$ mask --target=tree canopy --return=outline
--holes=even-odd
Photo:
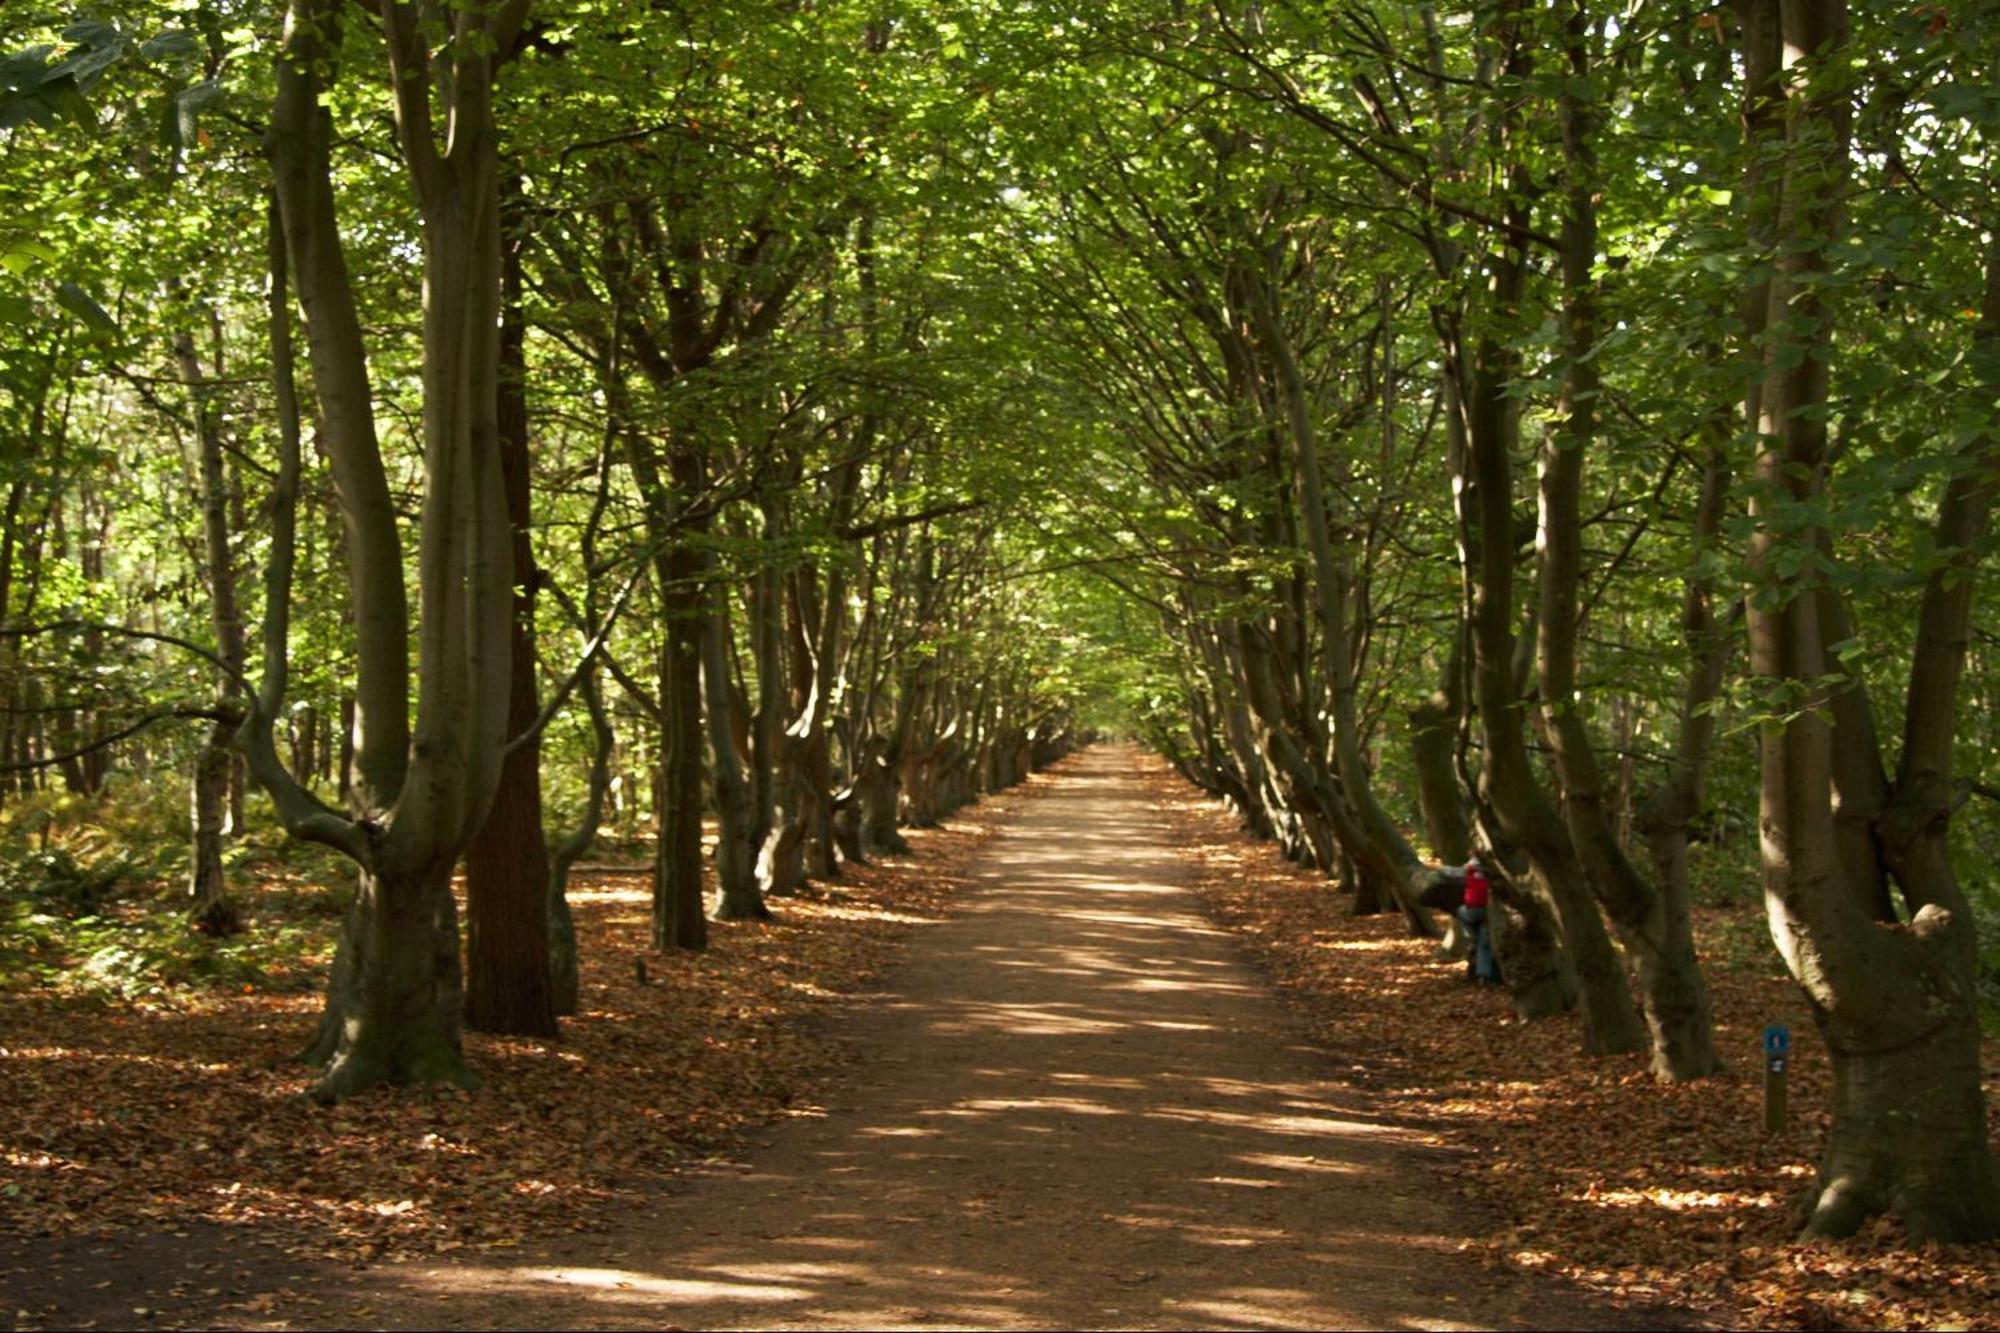
[[[701,949],[709,917],[754,918],[1102,733],[1133,736],[1370,911],[1462,945],[1437,903],[1472,857],[1494,876],[1493,932],[1511,1000],[1524,1019],[1577,1010],[1589,1053],[1640,1058],[1663,1083],[1704,1079],[1721,1064],[1690,913],[1697,892],[1757,896],[1841,1077],[1806,1229],[1843,1237],[1882,1213],[1940,1240],[2000,1234],[1979,1044],[2000,972],[1996,609],[1984,592],[2000,424],[2000,23],[1978,3],[1281,0],[1259,4],[730,0],[711,6],[576,0],[116,0],[12,10],[0,37],[0,767],[9,836],[27,841],[96,800],[194,801],[168,861],[202,930],[239,930],[230,847],[275,828],[357,886],[310,1051],[329,1102],[385,1084],[472,1084],[461,1028],[549,1035],[577,998],[566,876],[600,836],[651,833],[654,946]]]

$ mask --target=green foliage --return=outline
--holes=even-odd
[[[100,792],[90,795],[58,789],[15,798],[0,809],[0,854],[22,863],[43,856],[60,858],[70,866],[90,868],[79,873],[98,874],[115,867],[120,878],[131,884],[168,877],[185,865],[187,816],[186,793],[178,783],[162,783],[149,772],[112,770]],[[164,747],[162,759],[178,767],[182,751]]]
[[[1581,96],[1599,112],[1598,423],[1588,478],[1582,712],[1624,801],[1643,797],[1672,762],[1684,662],[1679,607],[1690,575],[1711,580],[1725,635],[1738,600],[1786,596],[1774,579],[1824,575],[1855,613],[1840,663],[1881,711],[1890,765],[1922,581],[1968,553],[1937,549],[1929,519],[1991,412],[1971,346],[1994,183],[1993,25],[1938,25],[1944,7],[1854,4],[1857,62],[1817,74],[1854,94],[1857,180],[1821,286],[1838,310],[1827,419],[1840,459],[1825,493],[1797,503],[1748,478],[1757,443],[1733,418],[1761,349],[1742,346],[1741,291],[1784,257],[1755,238],[1730,15],[1634,14],[1596,36],[1601,60],[1578,82],[1555,60],[1553,11],[1524,7],[1543,56],[1522,80],[1490,79],[1497,28],[1458,10],[1300,0],[1240,28],[1217,13],[1150,4],[797,5],[727,0],[707,7],[537,6],[538,29],[501,76],[502,155],[526,202],[508,237],[523,250],[534,465],[534,557],[549,581],[536,614],[545,697],[582,649],[590,588],[636,587],[610,643],[620,791],[605,821],[642,836],[659,742],[648,699],[662,632],[638,459],[696,440],[715,517],[701,544],[729,598],[744,699],[760,687],[745,621],[758,578],[847,580],[849,652],[864,622],[888,628],[829,681],[842,727],[893,718],[900,673],[918,666],[1017,689],[1033,715],[1134,735],[1179,758],[1211,744],[1234,687],[1188,634],[1190,624],[1265,626],[1283,598],[1316,635],[1289,467],[1273,465],[1271,388],[1218,348],[1253,273],[1277,284],[1335,495],[1330,516],[1364,593],[1358,708],[1373,775],[1401,821],[1417,824],[1403,716],[1440,683],[1461,595],[1434,320],[1456,313],[1522,358],[1508,397],[1522,419],[1520,597],[1533,578],[1533,451],[1560,420],[1565,353],[1546,250],[1518,312],[1466,302],[1497,233],[1477,218],[1516,203],[1545,235],[1562,225],[1560,96]],[[230,447],[244,620],[257,624],[274,427],[261,301],[273,10],[128,2],[12,35],[0,86],[0,496],[19,492],[2,619],[58,613],[152,625],[210,643],[190,434],[197,397],[178,377],[173,340],[195,336]],[[421,505],[420,234],[396,147],[375,25],[345,22],[330,91],[341,238],[354,268],[393,503],[411,521]],[[55,814],[52,861],[21,864],[8,900],[65,923],[98,916],[118,895],[87,888],[101,842],[146,850],[137,877],[180,870],[192,734],[157,733],[103,802],[55,812],[48,792],[10,798],[9,822],[33,841],[35,811]],[[337,497],[323,458],[307,452],[283,745],[295,740],[325,798],[354,661]],[[140,700],[211,698],[214,672],[154,646],[68,635],[0,647],[7,701],[106,721]],[[1744,679],[1738,656],[1725,687],[1706,801],[1740,831],[1695,849],[1697,896],[1733,910],[1756,903],[1756,724],[1814,707],[1814,689]],[[260,804],[230,868],[279,877],[271,909],[322,923],[344,906],[346,873],[322,852],[283,849]],[[1984,598],[1968,658],[1957,773],[2000,787],[2000,620]],[[2000,835],[1981,801],[1958,814],[1959,867],[2000,982]],[[590,735],[573,706],[543,738],[552,823],[579,810]],[[1702,450],[1719,438],[1736,479],[1722,538],[1692,549]],[[714,342],[655,376],[619,349],[618,319]],[[1472,212],[1450,212],[1382,175],[1354,143]],[[122,976],[194,965],[140,950],[97,967]],[[920,613],[909,588],[919,559],[936,563],[939,606]],[[856,540],[842,533],[936,508],[941,517]],[[672,239],[658,274],[638,261],[649,225]],[[832,477],[854,458],[854,513],[839,514]],[[1307,642],[1298,686],[1324,695],[1323,667]],[[1759,570],[1746,557],[1757,535],[1782,539]],[[1387,97],[1365,114],[1364,79]]]
[[[322,923],[287,925],[217,940],[197,932],[179,911],[158,904],[129,907],[106,915],[64,915],[34,910],[32,903],[23,899],[0,906],[6,941],[0,944],[0,988],[34,986],[83,1002],[172,1001],[177,997],[209,990],[300,989],[314,985],[310,964],[323,957],[329,934]]]
[[[20,854],[0,865],[0,898],[19,904],[37,915],[51,915],[73,920],[101,915],[132,875],[134,864],[120,856],[88,865],[81,864],[67,848],[59,846]]]
[[[120,852],[84,857],[61,844],[10,854],[0,865],[0,989],[33,986],[73,999],[90,1002],[160,1001],[207,990],[296,989],[313,984],[313,964],[323,957],[334,927],[352,895],[289,879],[258,897],[259,917],[266,925],[220,941],[199,933],[189,923],[177,894],[146,875],[147,867]]]

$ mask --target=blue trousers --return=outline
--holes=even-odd
[[[1469,963],[1469,973],[1475,981],[1498,983],[1499,979],[1497,964],[1494,956],[1488,919],[1488,908],[1461,906],[1456,913],[1458,919],[1466,925],[1473,937],[1473,951]]]

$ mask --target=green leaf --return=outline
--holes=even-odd
[[[200,112],[216,105],[223,100],[223,91],[219,83],[209,80],[190,86],[175,95],[174,101],[177,138],[182,146],[194,140]]]
[[[0,249],[0,268],[16,275],[24,273],[37,262],[54,263],[57,257],[53,249],[39,241],[28,239],[6,243],[6,249]]]
[[[86,90],[95,84],[107,70],[124,56],[128,48],[124,42],[120,42],[84,50],[53,67],[53,73],[70,77],[79,90]]]
[[[40,103],[46,110],[45,114],[33,117],[46,125],[53,125],[58,117],[66,117],[86,131],[94,131],[96,127],[95,114],[74,75],[65,73],[43,85],[29,101]]]
[[[63,29],[60,35],[65,43],[78,46],[98,47],[119,41],[120,35],[116,25],[105,21],[86,19],[72,22]]]
[[[28,91],[39,87],[51,76],[45,59],[54,49],[46,45],[40,45],[0,58],[0,91]]]
[[[59,305],[76,317],[95,333],[103,337],[118,333],[118,324],[95,298],[74,282],[65,281],[58,284],[56,296]]]
[[[155,60],[170,56],[193,54],[200,50],[200,44],[194,34],[184,30],[167,30],[139,45],[139,54],[143,60]]]

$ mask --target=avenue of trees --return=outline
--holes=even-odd
[[[1473,854],[1494,871],[1500,961],[1523,1018],[1578,1011],[1584,1048],[1686,1082],[1748,1055],[1717,1045],[1691,919],[1695,896],[1759,878],[1773,945],[1808,1002],[1835,1068],[1834,1120],[1804,1225],[1837,1237],[1886,1212],[1922,1239],[2000,1236],[1979,1046],[2000,970],[1996,605],[1983,591],[2000,423],[2000,13],[1978,0],[1159,3],[516,0],[122,0],[7,17],[0,57],[0,804],[23,849],[64,798],[176,807],[190,921],[218,936],[241,926],[229,847],[260,823],[337,855],[357,885],[309,1051],[328,1101],[387,1083],[471,1083],[460,1028],[548,1036],[575,1005],[580,969],[563,888],[601,828],[655,830],[654,944],[699,950],[710,917],[753,918],[1111,727],[1139,736],[1290,855],[1420,934],[1444,933],[1422,895]]]

